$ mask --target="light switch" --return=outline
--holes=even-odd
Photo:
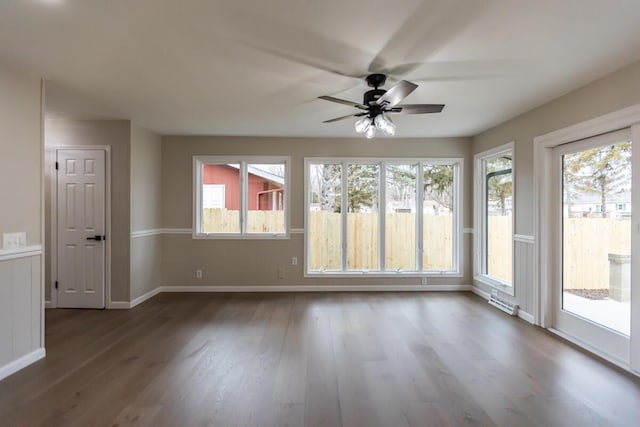
[[[3,233],[3,249],[11,249],[21,247],[26,247],[26,232],[17,232],[15,233]]]

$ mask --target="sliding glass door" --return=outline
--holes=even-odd
[[[554,305],[555,329],[580,341],[591,348],[623,363],[629,363],[631,327],[631,312],[632,300],[637,300],[638,296],[631,296],[631,264],[636,255],[632,253],[631,241],[632,237],[632,150],[631,131],[626,129],[555,147],[556,177],[557,224],[556,243],[558,265],[555,269],[556,284]]]

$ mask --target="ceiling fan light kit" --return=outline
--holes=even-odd
[[[378,130],[389,136],[395,135],[396,127],[387,114],[415,114],[438,113],[444,109],[444,104],[417,104],[397,105],[418,87],[416,84],[403,80],[388,90],[378,89],[386,82],[386,76],[382,74],[372,74],[366,77],[367,84],[374,89],[365,92],[362,104],[329,96],[320,96],[321,99],[354,107],[362,111],[360,112],[324,121],[324,123],[330,123],[354,117],[361,117],[354,123],[356,132],[365,134],[368,139],[373,138]]]

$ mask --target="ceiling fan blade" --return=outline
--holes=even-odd
[[[402,80],[388,90],[381,97],[377,99],[376,103],[379,105],[383,105],[391,107],[395,106],[399,102],[406,97],[419,86],[415,84],[404,80]]]
[[[406,104],[402,105],[397,105],[389,110],[390,113],[411,114],[439,113],[440,113],[446,105],[443,104]]]
[[[329,96],[320,96],[319,99],[327,100],[328,101],[342,104],[357,108],[364,110],[370,109],[366,106],[355,102]]]
[[[325,123],[330,123],[342,120],[353,117],[357,117],[366,115],[368,113],[355,113],[357,114],[352,114],[335,118],[324,121],[322,122]]]

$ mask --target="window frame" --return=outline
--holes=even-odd
[[[229,155],[218,156],[212,155],[193,155],[193,199],[192,204],[193,210],[192,239],[244,239],[253,240],[276,239],[290,239],[291,230],[290,223],[290,190],[291,160],[290,156],[264,156],[242,155],[233,156]],[[206,164],[240,164],[239,175],[240,202],[239,207],[240,233],[228,233],[218,232],[206,233],[201,231],[202,207],[203,202],[202,191],[202,166]],[[285,231],[281,233],[250,233],[246,231],[246,221],[248,213],[248,168],[249,164],[284,164],[285,169],[284,184],[284,223]]]
[[[304,157],[304,246],[305,250],[304,263],[304,277],[390,277],[436,277],[459,278],[463,277],[463,228],[462,230],[464,175],[464,158],[460,157],[433,158],[427,157],[377,158],[361,157]],[[454,204],[452,226],[452,270],[411,270],[401,271],[385,270],[384,260],[386,243],[385,228],[386,205],[383,201],[386,191],[386,166],[394,164],[418,164],[419,171],[416,185],[418,190],[422,189],[424,177],[423,168],[424,164],[435,165],[453,165],[453,190],[452,199]],[[310,168],[311,164],[341,164],[343,172],[341,179],[341,198],[346,199],[348,191],[346,187],[347,177],[346,171],[349,164],[376,164],[380,166],[379,181],[379,187],[378,254],[378,270],[348,270],[346,265],[347,231],[346,210],[341,211],[342,263],[340,271],[334,270],[324,271],[310,270],[309,243],[310,245],[309,230],[310,194],[309,190],[310,178]],[[423,268],[423,218],[422,220],[424,191],[418,191],[416,203],[416,246],[417,268]]]
[[[512,296],[515,296],[515,285],[514,281],[515,275],[515,221],[516,205],[515,142],[511,141],[488,150],[478,153],[474,157],[474,268],[474,280]],[[486,212],[487,198],[485,182],[486,177],[485,170],[485,161],[507,153],[511,154],[512,203],[511,224],[512,231],[511,246],[511,261],[512,267],[511,284],[485,273],[485,267],[487,261],[487,241]]]

